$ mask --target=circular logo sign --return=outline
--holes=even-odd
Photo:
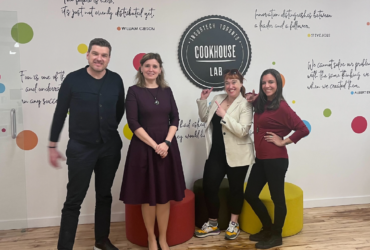
[[[181,68],[186,77],[195,85],[203,89],[212,87],[216,90],[222,90],[224,87],[223,72],[227,69],[238,69],[241,74],[245,75],[249,67],[251,59],[251,48],[249,40],[244,30],[234,21],[226,17],[215,15],[211,15],[199,19],[194,22],[186,29],[181,38],[178,49],[178,57]]]

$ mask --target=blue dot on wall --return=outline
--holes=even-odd
[[[6,92],[5,91],[5,85],[1,83],[0,84],[0,93]]]
[[[303,120],[304,123],[308,129],[311,134],[311,126],[309,122],[305,120]]]
[[[351,95],[355,94],[353,93],[355,92],[351,91]]]

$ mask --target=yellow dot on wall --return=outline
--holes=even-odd
[[[77,50],[78,48],[78,52],[82,54],[83,54],[87,53],[88,49],[87,45],[85,44],[79,44]]]
[[[311,37],[311,34],[306,35],[309,37]]]
[[[294,104],[297,102],[294,100],[291,102]]]
[[[129,140],[131,140],[133,135],[133,134],[128,125],[129,124],[126,124],[123,129],[123,133],[125,137]]]

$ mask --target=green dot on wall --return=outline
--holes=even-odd
[[[17,42],[21,44],[25,44],[31,41],[33,37],[34,33],[32,27],[25,23],[18,23],[14,25],[11,30],[11,35],[13,39]]]
[[[277,63],[273,62],[271,63],[274,65]]]
[[[324,116],[326,117],[330,117],[332,113],[330,109],[325,109],[323,112]]]

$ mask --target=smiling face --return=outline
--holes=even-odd
[[[89,65],[90,69],[98,73],[102,72],[106,69],[108,64],[110,60],[110,56],[109,54],[110,52],[108,47],[104,47],[96,45],[93,45],[91,49],[87,54],[87,58]]]
[[[242,84],[239,79],[233,78],[226,78],[225,81],[225,90],[227,93],[229,97],[235,98],[239,96],[241,90]]]
[[[158,76],[161,72],[161,68],[160,65],[156,59],[150,59],[146,61],[145,61],[141,67],[140,69],[145,79],[149,81],[156,80]]]
[[[262,77],[261,86],[263,91],[267,97],[267,100],[271,101],[274,99],[277,89],[277,83],[275,77],[271,74],[267,74]]]

